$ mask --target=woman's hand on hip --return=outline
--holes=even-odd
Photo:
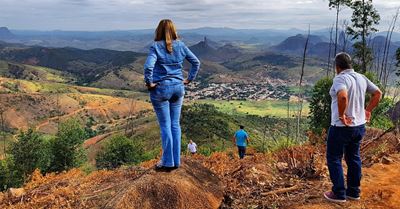
[[[184,85],[188,85],[191,81],[187,79],[186,78],[183,82]]]
[[[148,90],[152,90],[156,88],[157,84],[155,83],[149,83],[151,84],[146,84],[146,85],[148,89]]]

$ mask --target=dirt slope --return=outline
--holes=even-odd
[[[234,148],[225,152],[215,153],[208,157],[199,155],[187,157],[182,169],[167,174],[145,169],[155,164],[156,160],[143,163],[141,167],[123,168],[113,171],[97,171],[87,175],[77,169],[57,175],[53,174],[43,177],[36,173],[28,184],[24,187],[27,192],[22,198],[10,198],[0,192],[0,208],[97,208],[168,208],[222,208],[220,209],[253,208],[360,208],[400,208],[400,149],[399,136],[391,132],[377,139],[383,132],[375,129],[368,129],[362,148],[363,163],[362,200],[358,202],[348,202],[344,204],[336,204],[328,203],[322,196],[323,192],[329,190],[331,186],[325,160],[325,145],[321,143],[315,146],[309,144],[283,149],[275,153],[267,154],[258,153],[250,149],[246,158],[240,161]]]
[[[44,177],[37,173],[34,174],[32,181],[25,186],[26,194],[21,197],[8,197],[7,195],[0,193],[0,208],[125,208],[132,208],[155,209],[163,208],[168,209],[190,208],[197,209],[209,209],[218,208],[222,201],[223,197],[223,190],[221,182],[213,173],[196,161],[190,160],[183,160],[183,164],[180,169],[167,173],[160,173],[156,172],[152,169],[136,168],[126,168],[113,171],[99,171],[86,175],[77,169],[57,175],[54,174]],[[151,162],[147,165],[154,165]]]
[[[328,203],[321,197],[311,200],[307,203],[300,205],[296,205],[288,206],[288,208],[309,209],[307,208],[315,209],[319,208],[332,209],[340,208],[369,209],[367,208],[374,209],[382,208],[388,209],[393,208],[400,208],[400,156],[398,155],[392,157],[395,162],[388,164],[378,163],[369,168],[365,168],[363,171],[364,174],[361,187],[362,193],[361,195],[362,199],[361,201],[347,201],[347,203],[339,204]],[[324,189],[329,190],[328,182],[325,181]]]

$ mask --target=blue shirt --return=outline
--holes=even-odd
[[[245,146],[247,145],[246,142],[248,138],[248,134],[243,130],[241,130],[243,129],[239,130],[235,133],[234,137],[236,138],[236,145],[239,146]]]
[[[200,68],[200,62],[198,59],[182,41],[177,40],[172,42],[173,49],[173,53],[168,53],[166,49],[166,45],[164,41],[159,41],[155,42],[151,45],[149,54],[146,61],[144,65],[144,78],[146,83],[156,83],[164,80],[173,79],[184,80],[182,69],[183,69],[183,63],[185,59],[190,62],[191,68],[189,72],[188,79],[190,81],[194,80]]]

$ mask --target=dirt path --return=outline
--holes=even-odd
[[[117,131],[111,131],[113,132],[109,132],[104,134],[98,135],[94,137],[90,138],[85,141],[83,146],[85,147],[83,148],[89,148],[89,147],[94,145],[98,143],[109,136],[113,134],[119,132]]]
[[[391,209],[400,208],[400,154],[392,157],[394,162],[387,164],[376,164],[369,168],[365,168],[363,171],[363,177],[361,189],[362,190],[361,201],[347,201],[347,203],[341,204],[328,203],[323,197],[319,197],[303,205],[295,205],[290,208],[306,209],[317,209],[322,208],[326,209],[347,208],[356,209],[360,208],[380,209],[378,208]],[[328,190],[330,186],[329,182],[324,186]]]
[[[110,120],[110,118],[107,113],[106,110],[106,108],[116,104],[117,102],[113,102],[111,103],[106,105],[94,107],[84,107],[76,110],[67,114],[59,116],[54,116],[56,117],[49,118],[41,123],[34,128],[37,130],[41,130],[39,129],[49,124],[50,122],[58,120],[67,118],[77,114],[83,111],[88,110],[100,110],[101,113],[109,120]]]

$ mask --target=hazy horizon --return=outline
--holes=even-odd
[[[252,1],[230,0],[201,0],[193,2],[182,0],[160,0],[149,3],[143,0],[23,0],[16,2],[12,0],[0,0],[0,26],[4,26],[14,30],[29,30],[52,31],[56,30],[69,31],[104,31],[154,29],[160,19],[169,18],[173,20],[179,29],[190,29],[208,27],[218,28],[251,29],[269,29],[286,30],[294,28],[304,30],[310,23],[312,30],[327,28],[334,23],[336,12],[328,9],[328,0],[297,0],[293,1],[271,0],[256,0]],[[381,24],[377,27],[382,30],[386,29],[391,18],[400,4],[399,0],[375,0],[374,4],[381,16]],[[342,11],[342,19],[349,19],[352,11],[347,8]]]

